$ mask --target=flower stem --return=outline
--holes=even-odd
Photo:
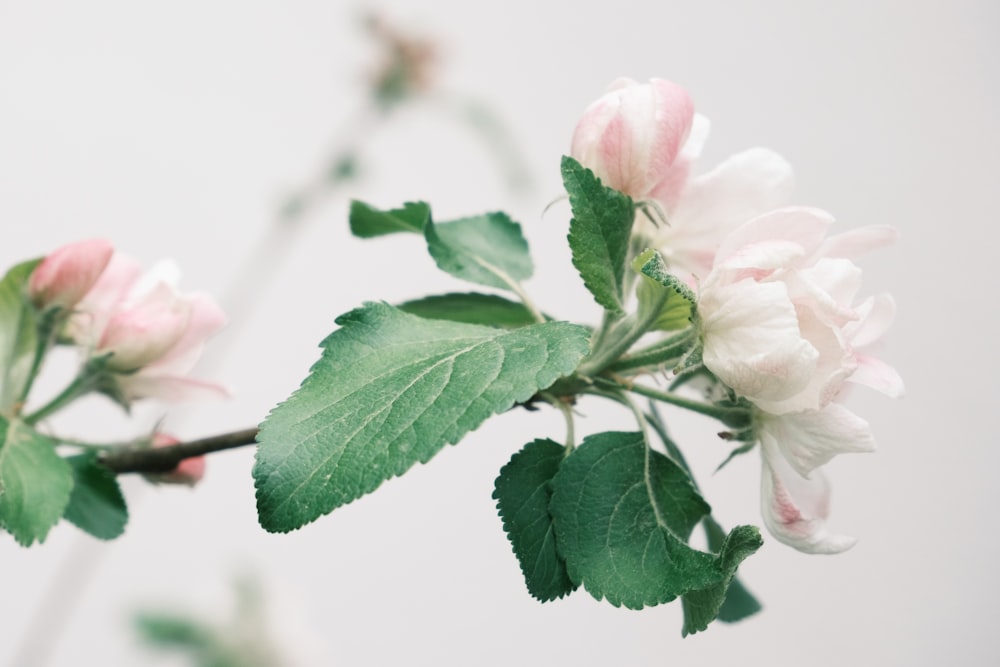
[[[173,469],[184,459],[252,444],[256,444],[257,428],[250,428],[206,438],[157,448],[144,448],[124,449],[106,453],[99,458],[102,464],[116,474],[139,472],[144,473],[167,472]]]
[[[577,372],[581,375],[588,376],[594,376],[604,371],[630,349],[632,345],[642,337],[655,322],[659,315],[660,310],[667,297],[665,290],[657,302],[642,319],[638,320],[627,318],[618,326],[629,328],[622,335],[605,346],[603,345],[593,350],[591,356],[582,362]],[[631,327],[628,322],[632,322]]]
[[[72,402],[96,388],[100,381],[101,370],[94,365],[88,362],[81,370],[75,379],[61,392],[46,404],[31,414],[24,418],[25,423],[32,426],[62,409]]]
[[[725,407],[693,400],[673,393],[665,392],[650,387],[629,383],[622,383],[606,378],[598,377],[594,379],[595,385],[612,390],[625,390],[717,419],[727,426],[734,428],[745,428],[751,425],[752,415],[747,409],[740,407]]]
[[[612,372],[618,372],[651,366],[657,366],[677,363],[690,347],[695,330],[692,326],[676,334],[647,347],[622,357],[611,365],[608,370]]]

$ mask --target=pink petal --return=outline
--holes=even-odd
[[[28,292],[34,302],[41,306],[56,306],[67,308],[75,306],[94,286],[110,262],[114,251],[113,245],[107,239],[93,239],[73,243],[59,248],[48,255],[33,271],[28,281]]]
[[[147,366],[151,371],[167,374],[184,374],[192,369],[200,357],[207,339],[224,327],[227,322],[226,316],[212,298],[202,293],[194,293],[182,297],[190,306],[190,316],[187,327],[177,342],[161,357]]]
[[[866,300],[857,308],[858,320],[845,326],[845,332],[853,347],[858,348],[863,348],[879,341],[887,331],[895,318],[896,312],[896,305],[892,296],[887,293],[882,293]]]
[[[171,288],[165,285],[161,285],[146,296],[141,302],[116,311],[109,320],[97,347],[99,353],[112,353],[108,367],[120,371],[132,371],[159,359],[179,341],[188,326],[191,316],[191,305],[176,296]]]
[[[829,512],[830,490],[827,480],[820,471],[815,471],[810,478],[801,477],[791,469],[774,447],[762,444],[762,467],[761,494],[762,514],[765,525],[774,537],[783,543],[805,553],[818,554],[836,554],[851,548],[856,542],[855,538],[831,533],[825,528]]]
[[[890,226],[884,225],[874,225],[848,231],[832,236],[825,240],[819,250],[819,254],[828,257],[836,257],[853,259],[866,253],[889,245],[899,238],[898,230]]]
[[[119,386],[130,401],[145,398],[152,398],[171,403],[226,398],[230,397],[230,392],[222,385],[187,377],[149,374],[141,371],[135,374],[118,376]]]
[[[857,367],[854,373],[848,378],[850,382],[867,386],[891,398],[898,398],[903,396],[905,389],[903,381],[895,369],[886,363],[873,357],[861,354],[855,354]]]

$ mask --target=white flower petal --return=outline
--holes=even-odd
[[[801,477],[805,477],[837,455],[843,453],[872,452],[875,448],[875,442],[868,423],[838,403],[832,403],[823,409],[782,415],[760,414],[758,418],[758,432],[763,447],[775,449]]]
[[[896,314],[896,305],[892,296],[886,293],[882,293],[866,300],[857,308],[858,320],[845,326],[845,334],[855,348],[863,348],[879,341],[892,324]]]
[[[895,369],[886,363],[876,358],[861,354],[856,354],[857,367],[854,373],[848,378],[850,382],[867,386],[891,398],[900,398],[904,393],[905,389],[903,381]]]
[[[762,514],[765,525],[776,539],[802,552],[813,554],[836,554],[851,548],[856,542],[856,538],[830,533],[826,527],[826,522],[829,512],[830,487],[827,481],[820,471],[815,471],[810,479],[800,477],[773,447],[762,444],[762,483],[761,494]]]
[[[720,246],[716,258],[717,265],[744,247],[764,241],[788,241],[800,245],[805,255],[812,254],[820,245],[827,230],[834,220],[828,213],[819,209],[804,207],[787,207],[766,213],[746,222],[728,234]]]
[[[704,349],[703,358],[705,366],[738,394],[753,401],[758,399],[776,401],[788,398],[805,388],[815,370],[818,353],[800,334],[796,312],[789,300],[785,286],[780,283],[758,283],[751,280],[745,280],[731,285],[708,286],[703,290],[698,307],[702,317]]]
[[[873,250],[888,246],[898,239],[899,234],[895,228],[885,225],[874,225],[847,231],[830,237],[824,241],[819,250],[818,254],[823,256],[853,259]]]

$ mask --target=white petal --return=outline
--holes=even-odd
[[[898,232],[895,228],[885,225],[874,225],[848,231],[830,237],[824,241],[818,252],[821,256],[852,259],[871,251],[890,245],[898,238]]]
[[[814,373],[818,352],[800,335],[797,316],[783,283],[758,283],[749,279],[730,285],[710,286],[703,290],[698,306],[702,318],[704,346],[703,359],[706,366],[738,394],[753,401],[757,399],[776,401],[786,399],[802,390],[808,383]]]
[[[688,162],[692,162],[699,157],[708,138],[711,124],[709,118],[695,112],[687,139],[684,144],[677,157]]]
[[[732,156],[711,171],[690,181],[670,217],[669,225],[662,226],[655,243],[674,265],[695,275],[706,276],[716,252],[726,234],[741,224],[761,214],[786,205],[790,202],[793,185],[791,166],[776,153],[767,149],[755,148]]]
[[[819,246],[833,220],[831,215],[819,209],[804,207],[788,207],[763,214],[743,224],[728,235],[721,244],[716,257],[716,264],[722,262],[745,246],[766,241],[788,241],[800,245],[805,254],[812,254]]]
[[[775,449],[801,477],[805,477],[837,455],[843,453],[872,452],[876,445],[868,423],[838,403],[832,403],[823,409],[783,415],[760,414],[758,418],[759,435],[763,447]]]
[[[789,286],[789,293],[796,306],[806,306],[823,321],[834,326],[842,327],[849,322],[859,319],[859,314],[851,306],[862,284],[862,270],[849,260],[844,259],[822,258],[813,265],[789,273],[784,279]]]
[[[855,348],[863,348],[876,342],[884,335],[891,325],[896,315],[896,305],[892,296],[887,293],[883,293],[870,298],[857,307],[858,321],[845,326],[845,334]]]
[[[776,539],[802,552],[814,554],[836,554],[851,548],[857,541],[852,537],[832,534],[825,528],[829,510],[830,489],[827,480],[818,470],[808,479],[801,477],[792,470],[773,446],[767,446],[762,443],[762,483],[761,494],[762,514],[766,527]]]
[[[902,396],[905,390],[903,381],[893,367],[876,358],[861,354],[856,354],[857,367],[854,373],[847,379],[851,382],[867,386],[878,391],[891,398],[898,398]]]

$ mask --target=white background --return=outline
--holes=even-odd
[[[316,210],[288,247],[269,284],[251,284],[250,312],[213,346],[217,361],[203,368],[236,390],[233,401],[188,407],[167,419],[179,436],[191,438],[253,425],[299,384],[336,316],[368,299],[398,300],[464,286],[436,273],[417,239],[355,240],[346,229],[347,196],[389,206],[417,197],[430,200],[440,220],[504,207],[523,223],[540,267],[529,288],[546,311],[593,321],[597,311],[572,274],[563,242],[568,215],[565,203],[540,213],[561,192],[557,166],[580,112],[617,76],[670,78],[685,86],[713,126],[701,169],[754,144],[775,148],[796,166],[797,201],[834,212],[842,229],[885,222],[901,229],[900,243],[866,262],[866,290],[894,292],[901,310],[884,354],[908,383],[900,402],[858,391],[854,405],[874,426],[880,451],[834,462],[834,529],[860,537],[854,550],[837,557],[806,557],[771,540],[740,571],[767,609],[756,618],[681,640],[679,604],[637,612],[615,609],[580,593],[542,606],[528,597],[489,496],[497,469],[525,442],[537,436],[562,437],[561,419],[549,413],[504,415],[401,479],[291,535],[266,535],[255,522],[250,449],[212,456],[206,481],[196,489],[156,488],[129,479],[132,521],[124,538],[104,545],[60,524],[44,545],[25,550],[0,536],[0,665],[43,647],[51,665],[184,664],[154,657],[135,641],[130,613],[149,606],[223,615],[231,581],[241,570],[259,574],[271,591],[276,630],[305,664],[524,665],[560,664],[985,665],[1000,663],[995,623],[1000,546],[997,531],[997,240],[999,4],[991,2],[592,2],[382,2],[388,17],[441,41],[439,91],[485,101],[505,120],[535,179],[531,193],[510,194],[478,136],[429,99],[410,108],[375,133],[365,152],[366,179]],[[358,25],[359,4],[310,2],[32,3],[0,0],[0,265],[5,267],[75,239],[104,236],[146,263],[169,255],[184,268],[183,287],[222,294],[271,221],[283,194],[312,176],[364,103],[364,74],[377,55]],[[707,421],[669,413],[676,436],[692,455],[718,517],[727,525],[758,522],[756,454],[710,476],[726,450]],[[75,434],[128,432],[98,400],[60,423]],[[625,416],[584,403],[584,431],[626,427]],[[142,410],[134,430],[162,413]]]

